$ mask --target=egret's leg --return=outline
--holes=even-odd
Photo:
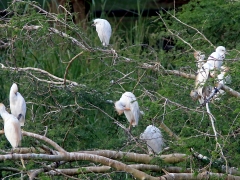
[[[26,169],[24,162],[24,161],[21,157],[21,162],[24,169]]]
[[[25,170],[26,168],[24,162],[24,161],[21,157],[20,161],[21,160],[22,165]],[[19,152],[18,153],[22,152],[21,151],[21,149],[19,147]]]
[[[128,126],[128,131],[131,132],[131,129],[133,121],[131,121],[129,127]]]

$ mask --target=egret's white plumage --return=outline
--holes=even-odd
[[[129,129],[130,129],[132,125],[134,127],[139,124],[138,123],[140,116],[140,112],[138,103],[134,94],[130,92],[126,92],[121,96],[120,100],[115,102],[115,108],[119,115],[121,115],[124,111],[124,113],[126,117],[130,123]]]
[[[9,98],[10,104],[11,113],[16,117],[20,119],[18,119],[20,122],[21,126],[24,126],[26,111],[26,103],[24,99],[20,93],[18,92],[18,88],[17,84],[13,83],[13,85],[11,86]]]
[[[110,23],[107,20],[103,19],[99,19],[99,18],[92,21],[95,23],[91,24],[96,27],[96,30],[100,39],[100,40],[103,45],[104,46],[108,46],[112,31]]]
[[[147,144],[149,154],[158,154],[162,151],[164,144],[163,136],[162,135],[160,130],[156,127],[152,125],[149,125],[145,130],[140,136],[140,139],[145,140]]]
[[[207,62],[202,65],[200,63],[198,66],[198,73],[195,80],[195,90],[190,92],[191,97],[194,99],[198,99],[200,103],[203,103],[204,101],[211,92],[213,89],[214,88],[210,86],[206,86],[206,84],[207,80],[211,77],[217,77],[217,72],[221,70],[221,66],[222,66],[225,55],[227,53],[225,47],[221,46],[218,46],[214,52],[208,57]],[[194,56],[197,60],[202,59],[202,58],[197,51],[194,55]]]
[[[8,113],[5,108],[4,104],[0,103],[0,114],[4,121],[4,132],[7,139],[10,143],[13,148],[15,148],[19,146],[21,142],[22,137],[21,133],[21,129],[19,120],[13,115]]]
[[[212,69],[211,70],[215,69],[220,70],[221,65],[222,67],[223,61],[225,58],[225,54],[227,53],[225,47],[221,46],[218,46],[215,51],[216,52],[214,52],[208,57],[207,62],[207,63],[211,65]]]

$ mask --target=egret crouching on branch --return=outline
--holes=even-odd
[[[108,46],[112,31],[110,23],[107,20],[103,19],[96,19],[92,22],[95,22],[91,25],[96,27],[96,30],[100,39],[100,40],[103,45],[104,46]]]
[[[129,131],[131,130],[131,126],[135,127],[138,123],[140,116],[140,112],[138,103],[134,94],[130,92],[126,92],[121,96],[120,100],[115,102],[115,108],[119,115],[121,115],[124,111],[124,113],[126,117],[130,123],[129,127]]]
[[[18,147],[21,143],[21,139],[22,139],[20,123],[18,119],[13,115],[8,113],[5,109],[5,108],[4,104],[0,103],[0,114],[4,121],[4,132],[6,137],[10,144],[11,144],[12,148],[14,148]]]
[[[13,85],[11,86],[9,98],[10,104],[11,113],[20,121],[20,125],[23,126],[24,126],[26,111],[26,103],[24,99],[20,93],[18,92],[18,88],[17,84],[13,83]]]
[[[146,141],[149,154],[158,154],[162,151],[164,144],[162,135],[160,130],[156,127],[152,125],[149,125],[145,130],[140,136],[140,140],[141,139],[145,141]]]

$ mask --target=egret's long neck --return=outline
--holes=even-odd
[[[6,110],[1,109],[0,112],[0,114],[4,121],[6,119],[9,114]]]
[[[17,92],[15,93],[14,91],[10,91],[10,96],[9,94],[10,98],[10,102],[15,101],[17,97]]]

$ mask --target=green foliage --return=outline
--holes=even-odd
[[[133,91],[141,108],[145,113],[138,126],[132,129],[132,135],[138,139],[139,136],[150,123],[159,127],[162,121],[181,139],[177,141],[164,132],[165,144],[171,148],[167,153],[181,153],[190,154],[189,148],[193,148],[216,162],[221,154],[217,148],[210,120],[204,108],[200,109],[198,103],[191,101],[189,94],[194,86],[194,80],[167,74],[160,67],[158,72],[142,68],[143,62],[155,65],[161,64],[167,70],[180,70],[187,73],[194,73],[197,69],[189,46],[175,36],[168,32],[162,22],[154,17],[146,19],[140,16],[142,10],[138,4],[139,17],[121,20],[114,18],[109,20],[113,26],[112,45],[108,49],[113,48],[119,57],[115,58],[112,54],[97,49],[101,44],[94,29],[89,27],[84,31],[79,25],[74,25],[68,16],[65,26],[58,22],[50,21],[48,16],[39,13],[26,2],[12,4],[8,9],[14,13],[5,28],[0,28],[0,38],[4,41],[13,43],[11,45],[1,49],[0,62],[8,67],[16,67],[15,71],[0,69],[0,81],[1,87],[0,96],[1,100],[9,110],[8,94],[12,83],[17,82],[19,86],[19,90],[27,102],[27,118],[24,130],[43,135],[47,129],[47,136],[68,151],[75,151],[99,149],[108,149],[146,153],[146,145],[142,143],[138,144],[129,140],[124,130],[114,123],[113,118],[127,127],[128,123],[124,116],[118,116],[114,109],[114,101],[118,100],[124,91]],[[221,1],[198,1],[194,0],[183,6],[175,16],[185,23],[196,28],[210,40],[214,46],[223,45],[232,50],[229,56],[231,58],[239,56],[239,19],[238,12],[239,2]],[[210,103],[211,112],[216,119],[215,124],[218,134],[218,139],[223,149],[223,153],[231,165],[238,167],[240,161],[238,131],[240,122],[239,115],[239,99],[226,94],[218,100]],[[195,30],[180,23],[166,13],[160,13],[169,29],[172,29],[195,48],[209,54],[215,49]],[[35,72],[30,70],[18,71],[18,68],[32,67],[42,69],[57,77],[64,78],[69,62],[80,52],[84,52],[75,59],[69,67],[66,78],[83,86],[79,86],[54,84],[52,79],[42,72]],[[240,74],[239,61],[227,61],[232,79],[231,87],[235,90],[239,91]],[[68,39],[49,32],[49,27],[54,27],[95,49],[91,52],[86,51],[75,45]],[[134,179],[131,175],[121,172],[115,172],[102,175],[101,179]],[[168,52],[162,50],[164,37],[174,41],[174,48]],[[198,169],[207,164],[193,160],[193,163],[185,162],[177,165],[184,167],[191,164],[193,169]],[[39,146],[32,138],[24,137],[22,143],[23,147]],[[4,136],[0,136],[0,149],[11,149]],[[90,162],[73,162],[62,167],[75,167],[87,166]],[[37,168],[42,166],[32,161],[27,161],[27,169]],[[27,30],[22,27],[26,25],[34,25],[42,27],[36,30]],[[5,161],[3,166],[14,166],[16,162]],[[166,165],[157,158],[153,161],[159,165]],[[65,14],[61,14],[56,17],[60,20],[65,19]],[[53,179],[43,174],[41,174],[40,179]],[[95,173],[87,175],[92,179],[97,178]],[[79,175],[78,178],[85,179],[86,175]],[[2,176],[10,175],[3,171]],[[1,25],[6,24],[1,21]],[[161,175],[157,173],[153,175]]]

